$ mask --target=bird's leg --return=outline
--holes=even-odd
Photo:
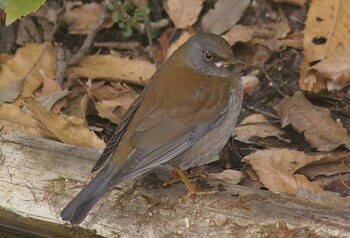
[[[188,193],[179,200],[179,203],[183,203],[186,199],[193,195],[199,195],[212,194],[216,192],[218,190],[208,189],[203,189],[195,188],[190,182],[184,173],[179,167],[175,167],[175,170],[181,178],[181,179],[189,190]]]
[[[168,180],[164,181],[163,186],[165,187],[170,186],[170,185],[178,182],[182,182],[183,181],[179,174],[176,170],[175,168],[175,170],[171,172],[170,177]],[[192,180],[191,179],[196,177],[200,177],[200,175],[196,173],[197,174],[188,174],[183,172],[185,176],[188,180]]]

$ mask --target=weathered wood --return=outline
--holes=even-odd
[[[216,194],[190,198],[183,205],[176,202],[187,191],[183,184],[175,184],[167,188],[163,188],[160,181],[151,176],[124,184],[100,201],[79,228],[64,223],[59,216],[60,211],[91,177],[90,171],[100,152],[92,149],[80,148],[26,135],[13,133],[0,133],[0,231],[6,229],[21,229],[26,232],[46,236],[75,237],[92,237],[99,235],[109,237],[241,237],[262,237],[272,233],[276,237],[306,236],[339,237],[347,237],[350,233],[350,210],[342,209],[335,209],[306,202],[289,196],[263,191],[258,191],[236,185],[220,184],[221,192]],[[81,230],[87,228],[96,230],[96,235],[90,230]]]

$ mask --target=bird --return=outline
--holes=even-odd
[[[243,92],[240,66],[245,63],[235,57],[229,43],[220,36],[212,33],[197,33],[180,46],[155,72],[144,89],[131,105],[113,134],[91,172],[100,170],[98,174],[71,200],[61,212],[62,219],[76,225],[80,224],[86,217],[95,204],[109,191],[117,185],[138,177],[157,169],[164,169],[177,172],[189,190],[187,197],[201,192],[187,180],[183,171],[205,164],[214,156],[220,152],[229,139],[241,110],[243,99]]]

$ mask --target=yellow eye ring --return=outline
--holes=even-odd
[[[212,61],[214,57],[213,56],[209,51],[205,51],[203,55],[204,55],[205,60],[210,61]]]

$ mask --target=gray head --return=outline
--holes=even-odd
[[[244,64],[243,62],[237,59],[233,56],[232,50],[228,42],[220,36],[210,33],[201,33],[203,34],[198,34],[190,38],[187,43],[187,51],[189,55],[190,59],[190,63],[194,66],[195,69],[206,75],[213,76],[227,77],[240,72],[239,64]]]

